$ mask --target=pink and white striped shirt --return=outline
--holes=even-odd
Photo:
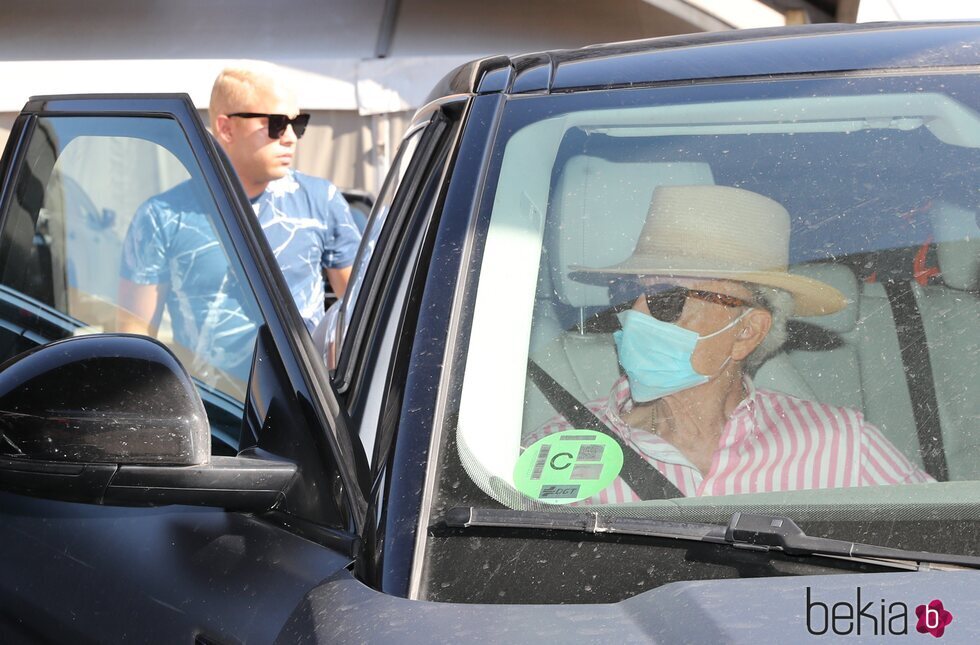
[[[702,473],[673,445],[648,430],[629,427],[623,420],[633,406],[627,379],[623,377],[614,384],[608,399],[589,402],[588,407],[649,463],[653,465],[686,496],[715,496],[745,493],[927,482],[935,480],[914,465],[857,411],[798,398],[772,391],[756,389],[749,378],[745,378],[747,396],[734,410],[724,428],[707,473]],[[622,478],[617,477],[612,484],[581,504],[601,504],[640,501]],[[526,446],[545,436],[571,427],[563,417],[555,417],[526,439]]]

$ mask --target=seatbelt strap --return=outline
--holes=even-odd
[[[586,406],[580,402],[532,359],[528,359],[528,375],[554,409],[576,429],[586,429],[599,432],[613,439],[622,449],[624,462],[620,476],[627,484],[642,500],[665,499],[684,497],[683,493],[660,472],[656,467],[645,460],[615,432],[604,423]]]
[[[938,481],[948,481],[948,468],[944,449],[938,410],[938,402],[933,377],[927,340],[920,310],[916,301],[913,284],[906,280],[894,282],[887,280],[883,283],[892,312],[901,354],[906,383],[912,406],[922,460],[926,471]]]

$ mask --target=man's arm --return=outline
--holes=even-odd
[[[123,246],[118,291],[117,328],[118,332],[156,336],[165,299],[169,288],[167,232],[176,221],[169,206],[157,196],[143,203],[137,210],[127,230]]]
[[[119,308],[117,314],[117,328],[118,332],[155,336],[157,332],[162,312],[162,305],[167,288],[166,284],[138,284],[121,277],[119,287]]]
[[[331,286],[334,293],[338,299],[343,297],[346,291],[352,271],[352,266],[340,268],[328,268],[325,270],[327,278]]]
[[[343,297],[347,288],[361,238],[361,234],[353,219],[349,206],[341,192],[328,182],[328,198],[327,209],[331,239],[326,241],[322,259],[322,264],[329,282],[338,299]]]

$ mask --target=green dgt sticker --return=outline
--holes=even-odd
[[[615,440],[601,433],[588,430],[565,430],[542,438],[527,448],[519,457],[514,472],[515,487],[523,493],[543,503],[554,504],[566,504],[589,498],[611,484],[622,469],[623,463],[622,449]]]

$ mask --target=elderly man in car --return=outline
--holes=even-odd
[[[613,335],[624,376],[615,383],[607,400],[589,403],[589,409],[611,430],[687,497],[933,481],[930,476],[909,462],[860,412],[757,388],[747,374],[779,349],[785,339],[787,317],[831,314],[847,306],[844,297],[830,285],[787,272],[790,222],[786,209],[763,195],[730,186],[661,186],[654,191],[648,217],[632,255],[618,265],[602,268],[573,267],[573,279],[609,285],[614,304],[625,303],[618,315],[621,329]],[[640,499],[621,477],[585,503],[617,503]],[[540,428],[531,440],[570,427],[562,418]]]

